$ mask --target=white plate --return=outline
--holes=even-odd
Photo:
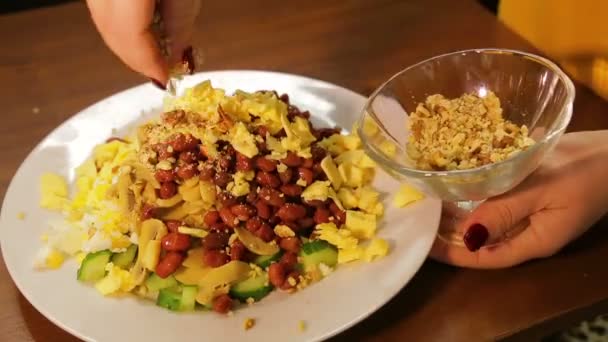
[[[58,127],[33,150],[20,167],[8,188],[1,212],[0,235],[3,256],[9,271],[18,288],[34,307],[55,324],[84,340],[93,341],[183,341],[316,341],[330,337],[362,320],[382,306],[401,290],[420,268],[428,253],[437,230],[440,216],[440,201],[426,199],[407,208],[396,210],[391,204],[392,197],[388,193],[398,187],[398,183],[379,171],[374,186],[385,193],[386,213],[378,234],[390,241],[391,255],[373,263],[345,265],[321,282],[293,295],[275,292],[256,305],[237,310],[231,318],[204,312],[178,314],[156,307],[153,303],[133,298],[105,298],[92,288],[76,281],[76,264],[72,261],[56,271],[39,272],[32,269],[33,258],[41,245],[39,238],[52,214],[39,208],[39,176],[46,171],[58,172],[73,180],[73,168],[87,158],[93,146],[104,141],[116,129],[120,132],[142,120],[142,110],[151,116],[161,104],[162,93],[150,84],[144,84],[114,95],[82,111]],[[253,71],[222,71],[196,74],[184,82],[190,85],[209,78],[213,85],[231,92],[239,88],[248,91],[276,89],[279,93],[288,93],[293,103],[311,112],[316,122],[350,128],[362,109],[365,100],[363,96],[333,84],[294,75]],[[243,328],[243,320],[250,317],[256,319],[256,326],[247,332]],[[302,333],[298,328],[300,320],[306,322],[306,330]],[[27,215],[25,221],[16,218],[21,211]]]

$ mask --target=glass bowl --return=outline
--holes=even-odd
[[[509,191],[520,183],[537,168],[547,153],[552,150],[570,122],[575,91],[573,83],[557,65],[542,57],[519,51],[499,49],[476,49],[449,53],[431,58],[404,69],[392,77],[372,93],[363,110],[357,129],[367,154],[394,178],[410,183],[429,195],[441,199],[444,203],[439,237],[451,243],[462,245],[463,233],[457,222],[463,219],[482,201]],[[406,144],[410,135],[408,124],[408,113],[415,111],[417,104],[424,101],[428,95],[441,94],[448,98],[456,98],[465,93],[474,93],[484,98],[488,91],[493,91],[500,100],[504,117],[518,125],[525,124],[536,143],[530,147],[503,161],[471,169],[447,171],[429,171],[416,169],[406,152]]]

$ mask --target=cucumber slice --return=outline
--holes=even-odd
[[[253,298],[256,302],[260,300],[271,292],[273,287],[269,284],[267,275],[264,271],[264,274],[244,280],[233,285],[230,291],[230,295],[234,298],[238,299],[243,302],[246,302],[248,298]]]
[[[104,250],[96,252],[87,254],[83,260],[78,270],[77,274],[77,278],[79,281],[90,282],[96,281],[101,279],[105,276],[106,272],[105,267],[110,261],[112,254],[111,250]]]
[[[198,292],[198,287],[196,286],[183,286],[181,297],[180,307],[180,311],[194,311],[195,309],[196,300],[195,299]]]
[[[160,290],[157,298],[156,305],[173,311],[179,311],[181,307],[181,302],[182,294],[170,289],[163,289]]]
[[[267,256],[261,255],[256,257],[253,262],[262,268],[266,268],[266,267],[270,266],[271,263],[277,261],[282,257],[283,253],[284,252],[280,251],[272,255]]]
[[[303,244],[299,255],[301,258],[303,268],[306,272],[314,269],[321,263],[331,267],[334,267],[337,263],[338,253],[336,248],[325,241],[321,240],[315,240]]]
[[[172,288],[178,285],[177,281],[173,275],[171,275],[164,279],[159,277],[156,273],[151,273],[149,277],[146,280],[145,284],[148,289],[152,291],[158,291],[164,289]]]
[[[113,264],[124,269],[128,268],[132,264],[135,259],[138,250],[138,246],[134,244],[129,246],[125,252],[117,253],[113,254],[111,260]]]

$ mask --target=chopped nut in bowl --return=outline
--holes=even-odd
[[[552,62],[544,58],[519,51],[496,49],[475,49],[445,54],[424,61],[402,70],[378,88],[369,98],[358,124],[358,133],[368,155],[393,177],[406,180],[430,195],[443,199],[445,215],[440,228],[439,237],[456,244],[462,244],[462,233],[458,223],[482,201],[509,191],[521,182],[536,169],[548,151],[552,149],[570,122],[575,91],[572,81]]]

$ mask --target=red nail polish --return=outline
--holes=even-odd
[[[149,78],[150,81],[158,88],[162,90],[166,90],[166,87],[159,81],[152,78]]]
[[[489,233],[486,227],[480,224],[474,224],[468,229],[463,238],[465,244],[467,248],[471,251],[476,251],[480,249],[485,243],[489,237]]]
[[[193,48],[190,46],[185,49],[184,50],[182,54],[182,62],[185,66],[188,74],[192,74],[194,73],[195,65],[193,54]]]

